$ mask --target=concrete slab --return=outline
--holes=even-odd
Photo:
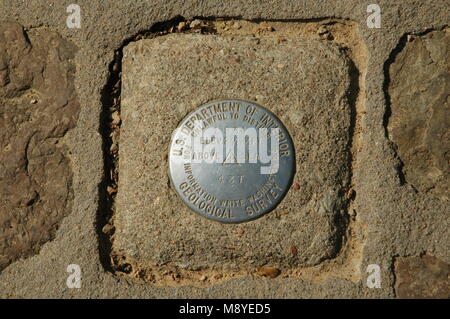
[[[114,249],[120,254],[156,267],[164,265],[179,267],[188,270],[210,269],[217,270],[256,270],[257,266],[269,265],[283,269],[305,265],[311,266],[336,255],[340,248],[346,203],[343,197],[348,189],[350,161],[349,149],[350,139],[351,107],[346,99],[350,85],[348,58],[332,42],[301,40],[289,37],[280,43],[278,39],[282,34],[274,33],[272,37],[228,36],[193,34],[175,34],[134,42],[124,48],[122,76],[121,131],[119,146],[119,183],[115,221]],[[189,210],[176,196],[168,181],[167,153],[171,134],[183,117],[203,103],[222,98],[238,98],[258,102],[279,116],[287,127],[295,143],[297,160],[297,173],[294,180],[295,186],[275,211],[257,220],[237,225],[228,225],[206,220]],[[290,248],[298,250],[294,257]]]

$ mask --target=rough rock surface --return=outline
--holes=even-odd
[[[439,298],[446,299],[450,298],[450,265],[435,257],[429,255],[425,255],[421,257],[397,257],[395,263],[396,285],[396,293],[398,298]]]
[[[51,239],[62,218],[70,212],[72,193],[71,188],[72,174],[68,158],[59,142],[68,130],[74,126],[78,115],[79,106],[75,94],[73,83],[75,69],[71,61],[75,52],[75,47],[55,33],[42,28],[26,33],[19,24],[6,22],[0,24],[0,270],[15,260],[38,252],[42,244]]]
[[[175,34],[131,43],[124,49],[122,87],[122,122],[119,152],[119,184],[115,225],[116,229],[114,247],[117,252],[145,263],[154,262],[159,265],[170,264],[187,269],[219,269],[234,270],[265,265],[277,266],[284,269],[301,265],[315,265],[326,259],[334,257],[339,250],[346,204],[343,198],[349,183],[350,156],[349,152],[351,111],[347,96],[350,80],[348,58],[333,43],[289,38],[281,43],[275,38],[255,38],[248,36],[226,36],[191,34]],[[275,113],[283,122],[292,136],[296,150],[297,171],[294,181],[298,188],[292,188],[276,210],[254,221],[236,225],[226,225],[208,220],[189,210],[169,187],[167,163],[168,146],[172,132],[186,115],[203,103],[222,98],[236,98],[255,101]],[[298,251],[294,256],[290,249],[294,245]]]
[[[398,147],[398,153],[404,165],[403,170],[407,182],[411,184],[418,190],[425,193],[430,193],[441,199],[449,200],[450,182],[450,133],[449,129],[450,117],[450,31],[436,31],[417,37],[410,36],[405,46],[397,56],[389,71],[391,82],[389,88],[391,100],[392,115],[389,121],[388,129],[391,137]]]

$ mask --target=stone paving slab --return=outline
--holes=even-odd
[[[389,88],[392,104],[392,115],[390,119],[388,128],[391,138],[399,148],[398,152],[404,164],[404,172],[406,181],[422,192],[429,193],[444,200],[449,200],[450,182],[450,152],[450,137],[448,129],[450,121],[450,104],[449,100],[450,82],[450,75],[448,71],[450,67],[450,34],[448,30],[431,32],[421,37],[410,36],[406,44],[390,68],[391,84]]]
[[[61,220],[70,213],[73,195],[72,190],[72,173],[65,147],[59,143],[67,131],[75,126],[79,110],[73,83],[75,70],[73,61],[75,47],[52,30],[41,29],[25,34],[21,25],[12,21],[0,25],[0,195],[0,270],[16,260],[37,253],[42,245],[52,238]]]

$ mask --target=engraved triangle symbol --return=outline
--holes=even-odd
[[[226,157],[225,161],[221,164],[224,166],[241,166],[237,161],[234,151],[230,151]]]

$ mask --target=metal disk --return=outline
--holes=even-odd
[[[281,121],[272,113],[258,104],[246,101],[230,99],[210,102],[203,105],[186,117],[172,135],[169,154],[169,172],[172,184],[184,203],[197,213],[207,218],[224,223],[238,223],[255,219],[273,210],[281,201],[291,186],[295,170],[295,153],[292,139]]]

